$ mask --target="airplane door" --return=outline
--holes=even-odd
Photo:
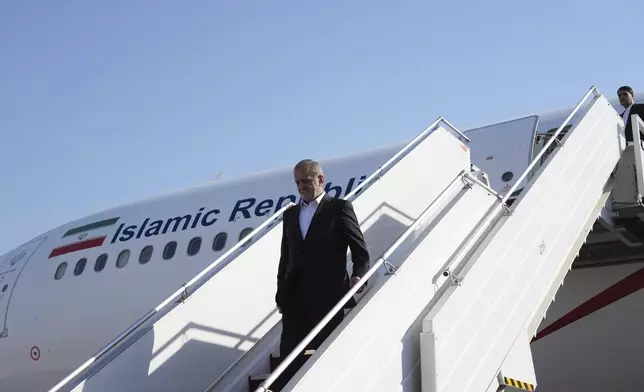
[[[40,245],[46,240],[46,237],[26,243],[21,247],[1,257],[0,262],[0,322],[2,322],[0,330],[0,338],[4,338],[8,336],[7,319],[11,297],[17,282],[24,268]]]
[[[465,133],[471,140],[470,146],[473,164],[482,170],[488,175],[491,187],[499,193],[504,196],[528,166],[531,159],[538,120],[538,116],[535,115],[471,130]]]

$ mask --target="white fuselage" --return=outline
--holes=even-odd
[[[285,204],[298,199],[290,167],[243,178],[219,182],[107,210],[51,230],[0,257],[0,388],[3,392],[45,390],[59,381],[148,311],[214,261],[248,232]],[[560,125],[571,111],[563,110],[555,113],[532,116],[466,131],[470,138],[473,162],[489,176],[491,186],[502,194],[520,176],[538,150],[535,144],[534,125],[538,119],[537,133],[543,133]],[[396,145],[345,157],[323,160],[328,194],[342,198],[407,143]]]

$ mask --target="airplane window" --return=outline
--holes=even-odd
[[[250,227],[249,228],[245,228],[245,229],[241,231],[239,238],[239,240],[241,240],[249,234],[254,230],[254,229]]]
[[[117,259],[116,265],[118,268],[122,268],[127,264],[129,260],[130,252],[129,250],[123,250],[119,255]]]
[[[108,257],[108,255],[106,254],[101,254],[97,259],[94,268],[96,272],[99,272],[103,270],[106,264]]]
[[[145,247],[144,247],[141,252],[140,254],[139,261],[141,264],[145,264],[150,261],[153,251],[153,246],[149,245]]]
[[[86,265],[87,259],[88,258],[81,258],[77,263],[74,270],[74,275],[77,276],[83,273],[84,270]]]
[[[2,289],[2,291],[3,293],[7,291],[8,287],[8,284],[5,284]]]
[[[63,262],[58,266],[56,271],[55,274],[55,280],[60,280],[64,275],[66,271],[67,266],[67,262]]]
[[[166,245],[163,252],[163,259],[167,260],[171,259],[174,255],[176,251],[177,246],[177,242],[176,241],[172,241],[167,244]]]
[[[202,241],[201,237],[196,237],[190,240],[187,250],[188,256],[192,256],[198,253],[200,249]]]
[[[221,232],[215,236],[212,247],[214,251],[221,251],[225,246],[227,238],[227,233],[225,232]]]
[[[249,227],[244,229],[240,232],[239,238],[239,242],[240,241],[254,230],[252,227]],[[249,245],[252,241],[252,239],[244,245],[245,246]]]

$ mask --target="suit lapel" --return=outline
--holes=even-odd
[[[306,240],[313,237],[315,229],[319,226],[321,221],[323,221],[324,217],[323,211],[328,202],[328,198],[330,198],[326,193],[321,199],[315,212],[310,223],[309,228],[307,232],[306,238],[303,239]],[[298,220],[299,223],[299,217]]]
[[[293,209],[290,220],[291,219],[293,220],[293,224],[297,233],[297,238],[299,238],[300,242],[304,242],[304,238],[302,237],[302,233],[299,216],[300,216],[300,204],[298,203]]]

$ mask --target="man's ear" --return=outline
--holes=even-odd
[[[324,184],[324,175],[318,175],[318,179],[320,183],[320,184]]]

